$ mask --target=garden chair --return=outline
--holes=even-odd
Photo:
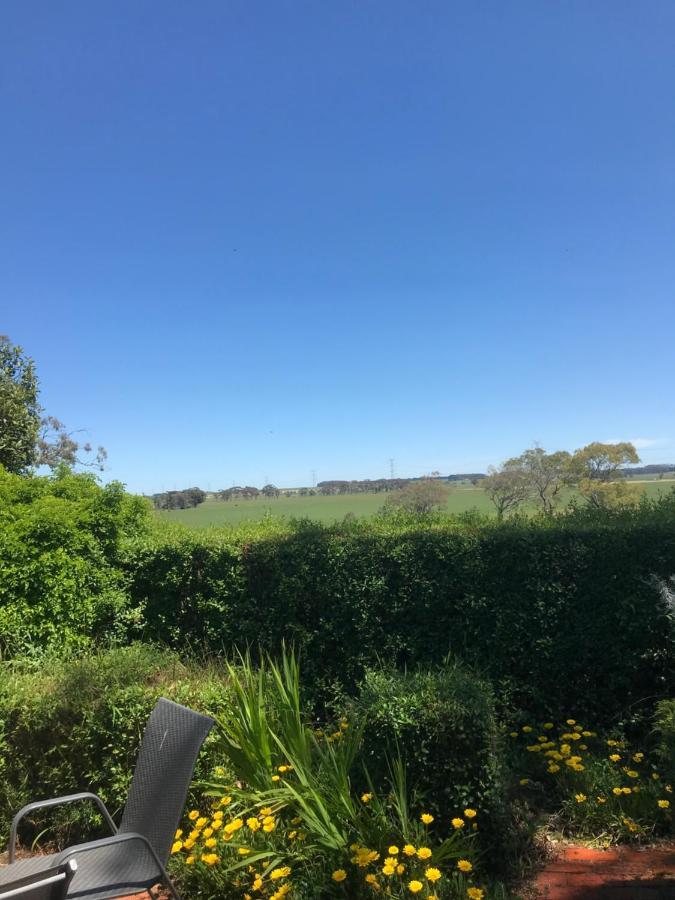
[[[37,873],[24,877],[0,887],[0,900],[62,900],[66,897],[68,888],[77,868],[75,860],[68,860],[65,864],[49,868]]]
[[[73,858],[77,860],[77,870],[65,896],[81,900],[101,900],[146,891],[152,896],[152,886],[163,882],[176,900],[180,897],[165,871],[200,748],[213,725],[212,719],[163,698],[158,701],[147,723],[119,830],[101,799],[93,793],[85,792],[28,804],[17,813],[10,827],[9,865],[0,869],[0,888],[15,879],[35,874]],[[22,818],[33,810],[86,800],[95,801],[112,833],[109,837],[68,847],[60,853],[32,857],[15,862],[17,828]]]

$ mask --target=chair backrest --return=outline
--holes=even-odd
[[[4,883],[0,888],[0,900],[64,900],[71,880],[77,868],[75,860],[70,860],[62,865],[48,868],[16,880],[10,883]]]
[[[183,809],[199,751],[214,723],[213,719],[161,697],[152,711],[145,730],[119,832],[138,832],[148,839],[163,865],[167,862],[174,837]]]

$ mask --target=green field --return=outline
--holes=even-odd
[[[159,517],[180,522],[194,528],[258,520],[267,515],[301,518],[306,517],[326,523],[338,521],[349,513],[359,516],[371,516],[381,508],[386,498],[386,494],[354,494],[350,495],[304,497],[296,496],[273,499],[263,498],[245,501],[222,501],[209,499],[199,506],[189,509],[156,512]],[[447,513],[459,513],[474,509],[490,514],[494,513],[494,508],[481,488],[462,483],[450,489],[447,505]],[[666,479],[640,482],[648,496],[654,496],[675,486],[675,479]]]

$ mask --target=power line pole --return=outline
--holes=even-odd
[[[312,488],[316,487],[316,470],[313,469],[311,472],[311,476]]]
[[[389,458],[390,474],[390,478],[393,479],[395,478],[395,468],[394,466],[395,462],[394,458]]]

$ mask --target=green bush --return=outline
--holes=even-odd
[[[39,670],[17,662],[0,663],[0,845],[6,841],[11,816],[26,802],[88,789],[100,794],[114,816],[122,810],[145,723],[158,697],[163,696],[207,712],[223,708],[227,695],[226,680],[221,672],[209,666],[204,669],[183,665],[174,653],[142,645],[135,645],[68,660],[41,659]],[[61,845],[91,833],[100,825],[95,809],[83,803],[58,809],[55,814],[39,813],[31,817],[22,833],[23,840],[31,839],[49,823],[48,838]],[[201,759],[201,776],[206,777],[210,765],[208,751]]]
[[[328,696],[335,682],[353,690],[367,668],[382,660],[399,667],[438,666],[449,653],[484,671],[510,705],[546,718],[572,708],[597,723],[610,722],[641,698],[671,696],[675,691],[675,658],[672,623],[654,577],[667,578],[675,572],[675,493],[632,510],[590,512],[583,509],[562,518],[511,521],[501,525],[486,521],[460,521],[431,516],[423,522],[392,517],[325,527],[315,523],[268,523],[195,532],[177,527],[159,528],[126,544],[132,608],[145,608],[147,636],[180,647],[192,641],[213,651],[250,645],[275,652],[284,639],[302,652],[304,679],[317,696]]]
[[[655,729],[658,740],[657,747],[657,753],[666,778],[675,783],[675,699],[662,700],[657,704],[655,718]]]
[[[491,806],[500,792],[499,734],[496,721],[494,698],[490,686],[456,663],[431,671],[401,672],[391,669],[372,669],[367,672],[356,699],[350,705],[348,717],[364,721],[364,750],[365,764],[376,785],[381,786],[390,777],[385,763],[399,752],[405,762],[410,788],[419,794],[420,800],[437,817],[447,819],[461,814],[464,806],[483,808]]]
[[[59,648],[81,646],[93,638],[124,638],[137,613],[130,609],[125,576],[120,566],[120,545],[123,537],[141,532],[149,516],[146,501],[126,494],[121,484],[114,482],[102,488],[92,475],[71,473],[65,468],[48,477],[10,475],[0,465],[0,656],[43,651],[51,646]]]

